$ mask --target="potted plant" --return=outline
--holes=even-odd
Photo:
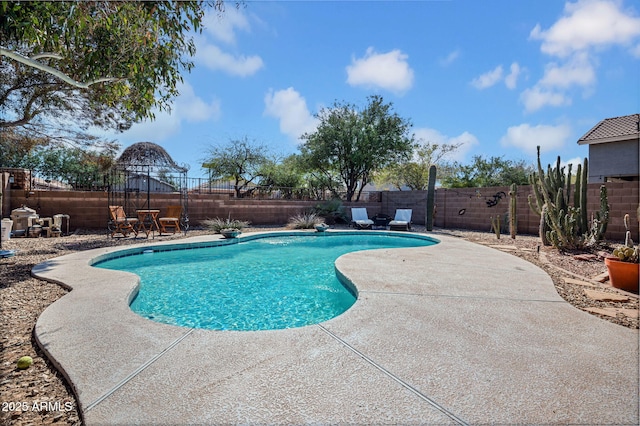
[[[611,285],[616,288],[637,293],[639,288],[640,274],[640,246],[634,248],[634,245],[629,228],[629,214],[624,215],[624,223],[626,230],[625,241],[625,245],[617,248],[613,252],[613,256],[609,256],[605,258],[605,264],[608,270]],[[640,207],[638,212],[640,215]]]
[[[325,232],[328,228],[329,230],[329,225],[328,225],[324,223],[319,223],[314,226],[317,232]]]
[[[235,238],[242,233],[242,229],[248,226],[249,222],[238,220],[233,220],[229,218],[225,219],[218,218],[212,219],[208,219],[203,222],[204,226],[208,229],[221,234],[226,238]]]
[[[220,232],[223,236],[225,238],[235,238],[243,232],[239,229],[237,228],[225,228],[220,230]]]

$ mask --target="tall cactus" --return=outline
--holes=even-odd
[[[426,212],[426,231],[433,231],[434,216],[435,210],[435,192],[436,172],[437,170],[435,165],[431,165],[429,170],[428,183],[427,201]]]
[[[509,195],[510,199],[509,210],[509,226],[511,238],[514,239],[516,238],[517,230],[517,186],[514,182],[510,188]]]
[[[588,159],[585,157],[583,165],[578,165],[576,176],[576,183],[574,193],[574,208],[580,209],[580,214],[578,218],[578,225],[580,234],[586,234],[589,230],[589,226],[587,210],[587,189],[588,167]]]
[[[528,195],[528,203],[532,211],[540,217],[540,221],[539,232],[542,244],[546,246],[552,245],[547,236],[550,230],[550,224],[547,219],[549,212],[549,203],[557,198],[558,192],[562,192],[565,186],[564,170],[560,168],[560,156],[557,160],[556,167],[552,169],[550,165],[547,166],[547,174],[543,170],[540,158],[540,148],[538,145],[537,150],[537,172],[533,172],[529,177],[529,181],[534,193],[534,197]],[[531,201],[535,199],[535,204]]]
[[[596,243],[602,238],[608,219],[608,207],[606,195],[606,188],[601,189],[601,207],[590,227],[587,217],[587,188],[588,162],[585,158],[584,165],[578,165],[577,179],[575,183],[573,205],[570,204],[571,170],[570,164],[566,175],[564,171],[564,167],[560,167],[560,157],[557,158],[556,167],[547,166],[547,173],[543,171],[540,160],[540,147],[538,147],[537,171],[530,176],[530,182],[534,192],[533,197],[529,194],[528,201],[532,210],[541,216],[540,234],[543,244],[550,244],[559,249],[572,249],[579,248]],[[531,201],[535,198],[535,204]]]
[[[497,239],[500,239],[501,231],[501,226],[500,215],[496,215],[495,219],[493,216],[490,217],[492,230],[495,232]]]
[[[607,190],[605,185],[601,185],[600,190],[600,206],[599,211],[595,212],[595,216],[592,221],[591,228],[587,231],[590,236],[590,243],[596,243],[603,239],[608,225],[609,217],[609,207],[608,203]]]

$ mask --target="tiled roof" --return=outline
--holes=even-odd
[[[620,117],[608,118],[601,121],[578,140],[578,144],[586,144],[598,142],[613,141],[617,139],[624,140],[630,139],[634,136],[640,134],[639,124],[640,120],[640,113]]]

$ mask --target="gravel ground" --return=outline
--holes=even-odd
[[[65,380],[43,354],[36,344],[32,334],[36,320],[44,309],[68,291],[57,285],[32,278],[30,272],[33,266],[50,258],[78,251],[101,247],[154,242],[139,238],[113,239],[100,232],[78,230],[75,234],[59,238],[30,238],[12,239],[2,244],[2,248],[18,250],[16,256],[0,260],[0,385],[0,424],[15,425],[81,424],[73,393]],[[597,283],[595,278],[606,271],[603,260],[595,256],[588,260],[581,260],[570,254],[561,254],[550,248],[539,248],[539,239],[534,236],[519,236],[514,240],[504,234],[499,241],[493,233],[462,230],[435,230],[439,233],[461,238],[511,253],[539,266],[549,274],[560,296],[579,309],[587,310],[595,308],[623,310],[617,313],[595,314],[603,320],[634,329],[638,328],[638,296],[627,293],[622,293],[604,284]],[[623,302],[597,301],[586,296],[584,289],[590,287],[565,280],[571,278],[589,282],[598,286],[598,291],[629,296],[629,301]],[[35,363],[29,368],[21,371],[16,368],[17,359],[26,355],[31,356]],[[283,229],[268,227],[252,227],[244,232]],[[209,233],[201,230],[189,231],[189,236]],[[182,236],[160,236],[159,240],[178,239]],[[425,231],[420,227],[415,227],[416,231]]]

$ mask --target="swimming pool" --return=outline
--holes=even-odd
[[[159,322],[187,327],[220,330],[257,330],[293,328],[322,322],[341,314],[355,303],[358,291],[349,283],[342,283],[335,274],[334,262],[340,256],[349,252],[382,248],[421,247],[438,243],[433,239],[422,235],[381,232],[339,232],[331,233],[283,234],[279,233],[250,236],[230,241],[212,242],[205,246],[201,244],[181,245],[128,250],[96,261],[93,265],[102,268],[128,271],[139,275],[141,282],[139,291],[130,306],[133,311],[146,318]]]

